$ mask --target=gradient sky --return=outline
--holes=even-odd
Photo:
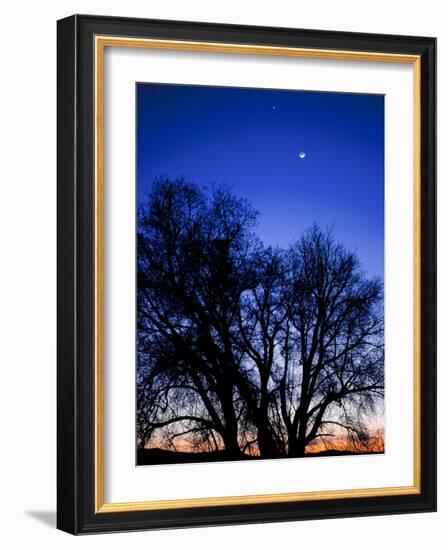
[[[357,253],[367,274],[383,277],[384,255],[384,96],[376,95],[155,84],[137,84],[137,172],[138,200],[148,192],[155,177],[164,176],[171,178],[182,176],[202,186],[225,183],[230,185],[235,195],[246,198],[260,212],[258,234],[265,244],[286,246],[298,239],[304,230],[314,222],[323,227],[332,226],[336,238]],[[299,159],[299,152],[305,152],[305,158]]]

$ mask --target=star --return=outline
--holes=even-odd
[[[306,153],[304,152],[300,152],[299,154],[299,158],[302,159],[304,159],[306,155]]]

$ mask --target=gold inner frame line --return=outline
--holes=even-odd
[[[95,454],[94,479],[95,492],[94,501],[95,513],[191,508],[214,506],[309,501],[337,499],[419,494],[421,490],[421,476],[420,371],[421,367],[420,344],[420,323],[421,307],[420,303],[421,239],[421,178],[420,174],[421,156],[421,100],[420,96],[421,78],[421,56],[389,53],[333,50],[188,41],[130,38],[110,36],[96,36],[94,44],[95,66],[94,96],[95,110],[95,178],[94,183],[95,205],[94,236],[95,240],[94,313],[95,338],[94,342],[94,396],[95,400],[94,443]],[[413,462],[413,485],[390,487],[251,495],[151,501],[113,503],[104,503],[104,52],[106,47],[140,48],[217,53],[228,53],[338,60],[402,63],[413,64],[413,253],[413,309],[414,342],[413,359]]]

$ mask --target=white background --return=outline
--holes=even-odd
[[[446,538],[446,523],[448,519],[447,472],[442,466],[439,472],[439,513],[431,514],[185,530],[179,531],[109,535],[75,538],[54,530],[55,490],[55,254],[56,247],[55,204],[56,96],[55,92],[56,34],[55,20],[73,13],[88,13],[356,31],[439,36],[439,151],[446,151],[448,145],[447,130],[448,64],[448,34],[442,2],[436,0],[396,2],[380,0],[369,3],[350,1],[291,2],[279,0],[273,3],[231,1],[223,2],[168,0],[162,3],[108,0],[54,2],[16,2],[4,6],[2,11],[0,111],[1,155],[0,170],[0,233],[2,257],[0,277],[0,363],[2,370],[0,389],[1,446],[0,463],[0,540],[6,548],[23,548],[29,545],[50,548],[120,548],[124,545],[139,545],[187,548],[269,548],[280,543],[302,547],[343,549],[393,547],[416,549],[425,546],[442,547]],[[439,162],[439,312],[447,310],[448,255],[444,236],[448,231],[447,159],[441,154]],[[448,331],[447,317],[439,314],[439,388],[447,388],[448,376],[442,347]],[[439,453],[441,466],[446,460],[448,449],[446,434],[448,407],[444,398],[439,408]]]
[[[413,485],[412,405],[413,389],[413,280],[413,65],[362,62],[233,55],[123,48],[113,48],[105,53],[105,390],[105,502],[118,502],[246,495],[395,486]],[[268,87],[385,94],[385,236],[385,330],[386,422],[384,455],[333,457],[314,459],[273,460],[135,467],[135,345],[135,212],[135,83],[148,81],[255,87]]]

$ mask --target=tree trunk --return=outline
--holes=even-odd
[[[293,451],[289,453],[289,455],[295,457],[301,457],[305,456],[306,443],[304,438],[298,438],[294,441],[293,442],[292,449],[290,448]]]
[[[299,425],[298,433],[294,429],[294,427],[289,431],[288,436],[288,443],[289,441],[288,450],[288,456],[293,457],[301,457],[305,456],[306,440],[306,427],[304,428]]]
[[[240,457],[242,453],[240,447],[239,448],[237,425],[226,425],[223,435],[223,439],[225,450],[225,454],[230,458],[236,458]]]
[[[259,427],[257,432],[258,444],[260,455],[264,458],[274,458],[279,456],[279,450],[272,433],[268,425],[266,419],[265,422]]]
[[[238,457],[242,454],[239,446],[238,433],[238,422],[236,416],[233,400],[233,388],[230,386],[221,393],[220,398],[224,419],[224,425],[223,438],[226,454],[228,454],[229,458]]]

